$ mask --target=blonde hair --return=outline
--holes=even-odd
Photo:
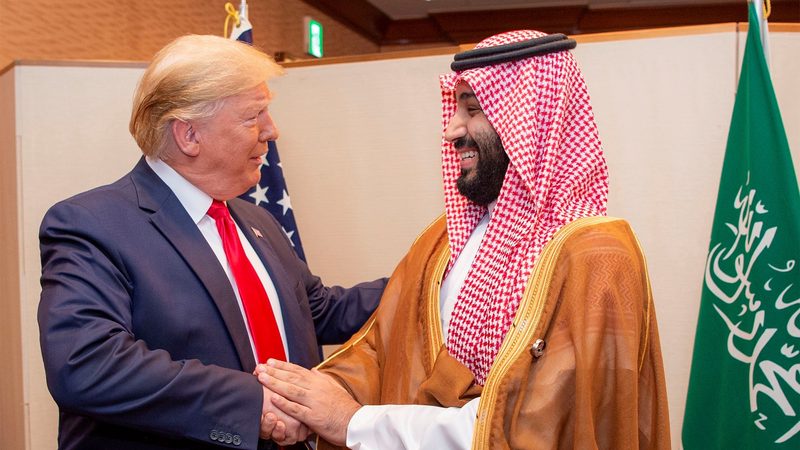
[[[224,99],[256,86],[275,76],[282,74],[283,70],[271,57],[247,44],[212,35],[187,35],[175,39],[157,53],[140,80],[135,92],[129,128],[130,132],[145,155],[152,157],[161,157],[168,144],[170,135],[169,128],[173,120],[195,120],[210,117],[222,107]]]

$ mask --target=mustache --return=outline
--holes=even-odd
[[[469,136],[466,135],[459,138],[453,142],[454,149],[458,150],[462,148],[479,148],[477,142]]]

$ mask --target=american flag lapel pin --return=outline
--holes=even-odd
[[[263,238],[263,236],[259,229],[254,228],[256,227],[251,227],[251,229],[255,235],[255,236],[259,238]]]

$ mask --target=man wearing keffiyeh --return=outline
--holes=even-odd
[[[274,404],[318,432],[323,449],[332,443],[362,450],[389,448],[544,448],[669,449],[670,443],[664,375],[654,309],[644,257],[627,222],[606,217],[608,174],[585,83],[570,51],[575,42],[562,35],[546,35],[533,31],[515,31],[487,38],[471,51],[456,55],[452,72],[441,77],[444,135],[442,145],[445,215],[423,231],[394,273],[374,317],[339,351],[312,372],[277,361],[258,368],[260,380],[283,397],[272,398]]]

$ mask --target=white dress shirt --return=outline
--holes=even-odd
[[[206,214],[214,199],[192,184],[161,159],[147,157],[146,162],[156,174],[172,191],[195,223],[214,253],[229,279],[247,330],[254,358],[259,364],[267,361],[258,361],[252,334],[249,327],[246,315],[235,280],[223,248],[222,241],[213,218]],[[263,263],[239,227],[234,221],[244,251],[262,283],[271,303],[271,307],[277,323],[286,355],[289,357],[284,325],[277,291]]]
[[[405,449],[409,450],[426,449],[458,450],[471,448],[473,429],[480,398],[477,397],[462,407],[441,407],[421,405],[364,405],[351,418],[347,431],[346,446],[353,450]],[[450,320],[459,293],[476,256],[482,240],[486,232],[495,202],[493,202],[470,236],[440,288],[440,315],[445,342],[448,337]]]

